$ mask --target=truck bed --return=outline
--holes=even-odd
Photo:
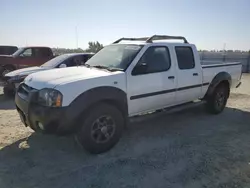
[[[201,63],[202,67],[205,66],[205,67],[211,65],[226,66],[228,66],[234,64],[242,64],[239,62],[230,62],[216,61],[202,60]]]
[[[239,62],[230,62],[226,63],[222,62],[212,62],[207,61],[200,63],[202,64],[203,76],[203,83],[211,83],[213,78],[219,73],[224,72],[229,73],[230,76],[231,74],[231,88],[235,88],[239,83],[241,78],[242,68],[242,64]],[[202,90],[204,94],[208,86],[204,86]]]

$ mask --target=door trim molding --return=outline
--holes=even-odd
[[[131,95],[130,100],[141,99],[139,98],[144,98],[152,96],[164,94],[173,92],[185,90],[192,89],[198,87],[206,86],[210,84],[208,83],[202,83],[204,84],[199,84],[195,85],[187,86],[179,88],[167,90],[158,91],[156,92],[148,93],[137,95],[132,96]]]
[[[211,64],[212,65],[202,65],[203,70],[204,69],[209,68],[222,67],[230,66],[241,65],[241,63],[238,63],[224,64],[223,63],[221,64],[217,65],[219,64],[215,65]]]

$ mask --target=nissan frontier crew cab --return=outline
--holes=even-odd
[[[195,45],[191,44],[183,37],[159,35],[153,35],[155,36],[142,38],[122,38],[110,45],[105,47],[90,59],[84,66],[60,69],[55,69],[32,74],[25,78],[24,82],[18,87],[15,98],[16,107],[22,121],[25,125],[30,127],[35,131],[58,134],[69,133],[74,133],[80,144],[87,150],[92,153],[101,153],[106,151],[113,147],[119,140],[129,117],[170,107],[179,106],[198,99],[204,101],[209,112],[217,114],[223,111],[230,93],[230,88],[238,87],[240,85],[242,64],[238,63],[229,63],[205,65],[201,65],[200,58]],[[182,39],[185,43],[171,43],[162,41],[172,39]]]

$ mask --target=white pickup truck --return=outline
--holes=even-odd
[[[99,153],[107,151],[117,143],[122,134],[123,129],[126,124],[129,117],[170,107],[179,106],[198,99],[206,102],[207,109],[212,113],[217,114],[223,111],[230,93],[230,88],[237,87],[240,85],[242,66],[240,63],[229,63],[205,65],[201,65],[200,58],[195,45],[189,44],[184,37],[155,35],[148,38],[122,38],[110,45],[105,47],[90,59],[85,66],[50,70],[36,73],[29,75],[19,87],[16,94],[15,99],[17,109],[24,124],[36,131],[47,133],[61,134],[70,132],[76,134],[76,137],[85,149],[92,153]],[[155,42],[158,40],[167,40],[170,39],[183,39],[185,43],[177,43]]]

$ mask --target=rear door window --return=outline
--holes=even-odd
[[[191,47],[181,46],[177,47],[175,47],[175,48],[177,59],[179,69],[193,69],[195,67],[195,63],[194,58],[193,51]]]
[[[34,47],[33,52],[36,58],[37,57],[43,58],[50,57],[51,54],[50,49],[44,48],[35,48]]]
[[[85,54],[87,55],[83,55],[82,58],[82,62],[83,64],[87,62],[93,55],[91,54]]]
[[[21,55],[20,53],[20,56],[25,57],[32,57],[33,56],[32,49],[30,48],[25,49],[22,53]]]

